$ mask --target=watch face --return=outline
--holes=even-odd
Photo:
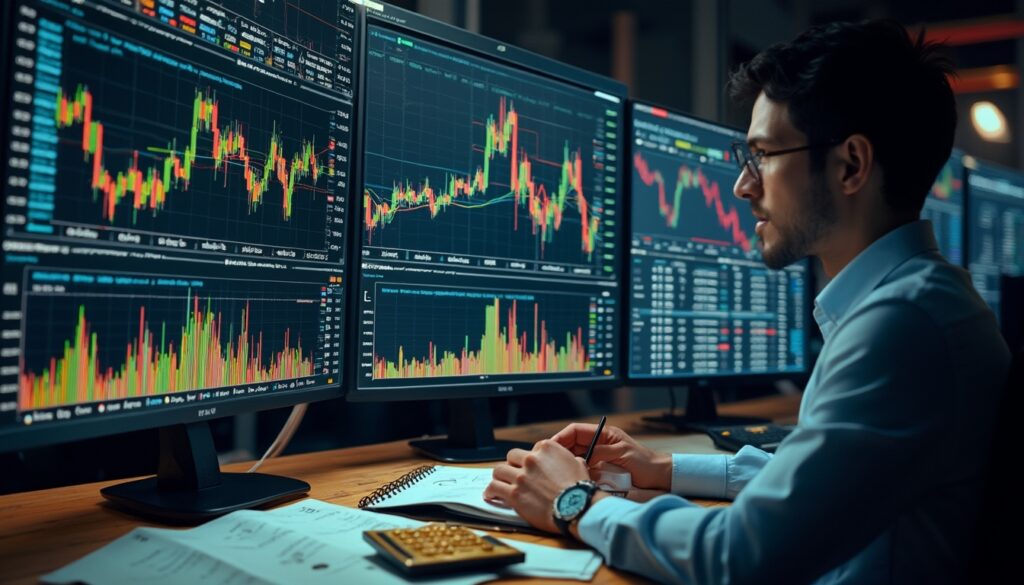
[[[586,504],[587,498],[587,492],[583,488],[575,487],[564,493],[559,499],[557,505],[558,514],[564,518],[571,518],[578,514],[583,509]]]

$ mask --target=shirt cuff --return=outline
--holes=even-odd
[[[580,539],[585,543],[593,548],[607,560],[610,554],[612,530],[617,520],[622,518],[629,512],[643,505],[620,497],[605,497],[588,509],[580,520],[577,528]]]
[[[728,455],[708,454],[672,454],[672,465],[671,493],[695,497],[725,499],[727,494],[728,466]]]

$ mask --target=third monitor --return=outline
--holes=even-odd
[[[631,195],[627,372],[631,384],[657,384],[667,386],[686,383],[705,385],[751,377],[766,379],[804,374],[807,370],[807,332],[810,299],[809,262],[804,260],[777,271],[764,266],[749,204],[734,197],[732,191],[740,172],[729,145],[746,137],[742,131],[642,103],[632,104],[631,153]],[[724,422],[715,413],[709,391],[690,391],[686,423]]]

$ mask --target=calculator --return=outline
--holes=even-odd
[[[488,535],[478,535],[466,527],[437,523],[433,523],[414,529],[364,530],[364,539],[373,546],[380,556],[409,576],[414,576],[472,570],[489,570],[525,561],[524,553]]]

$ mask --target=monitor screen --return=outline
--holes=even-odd
[[[302,3],[194,0],[188,2],[40,1],[4,3],[15,21],[2,115],[4,196],[2,330],[0,341],[0,443],[7,448],[196,420],[340,395],[345,273],[345,223],[354,86],[352,71],[355,12],[345,0]]]
[[[376,12],[368,7],[363,84],[361,247],[357,299],[359,362],[353,400],[472,397],[609,384],[618,376],[620,185],[624,88],[616,82],[388,6]]]
[[[732,189],[739,173],[730,148],[731,141],[746,139],[740,131],[636,102],[632,109],[631,159],[632,179],[629,316],[629,378],[636,380],[662,380],[698,377],[800,373],[806,371],[806,325],[809,306],[808,262],[804,260],[780,271],[769,270],[762,263],[749,204],[733,196]]]
[[[968,238],[969,268],[975,288],[999,318],[1000,312],[1000,275],[1024,276],[1024,188],[1024,173],[990,164],[978,163],[968,170],[967,180],[968,186],[969,216]]]
[[[922,219],[927,219],[932,222],[934,233],[941,253],[949,262],[963,266],[964,197],[963,180],[964,176],[963,153],[955,150],[941,170],[925,201],[921,214]]]

